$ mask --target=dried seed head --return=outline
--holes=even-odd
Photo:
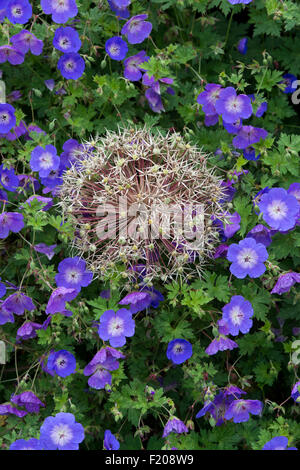
[[[196,273],[201,274],[202,267],[212,256],[214,247],[219,240],[219,231],[211,223],[211,216],[224,220],[224,207],[221,201],[224,197],[224,190],[221,184],[221,178],[216,175],[214,169],[207,167],[207,155],[200,150],[185,142],[180,135],[174,133],[163,135],[156,131],[154,135],[147,128],[142,129],[121,129],[117,132],[107,132],[105,137],[94,139],[83,143],[82,148],[71,168],[64,173],[59,195],[59,206],[74,223],[77,235],[73,243],[80,255],[84,257],[96,276],[106,277],[117,274],[136,282],[139,274],[134,268],[138,264],[145,265],[145,271],[149,284],[154,279],[166,280],[170,278],[189,277]],[[126,271],[122,266],[123,262],[126,266]]]

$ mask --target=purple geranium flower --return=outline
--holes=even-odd
[[[52,145],[46,145],[45,148],[38,146],[31,152],[30,168],[34,171],[39,172],[39,177],[48,177],[51,171],[55,171],[59,168],[60,160],[59,155],[58,157],[56,148]]]
[[[53,91],[54,87],[55,87],[55,83],[54,79],[47,79],[49,80],[45,80],[44,83],[47,88],[51,91]]]
[[[295,92],[297,89],[297,77],[292,74],[288,73],[284,75],[283,76],[284,80],[279,83],[284,83],[286,86],[286,88],[282,91],[287,94]],[[294,84],[293,86],[294,82],[296,82],[295,85]]]
[[[137,44],[141,43],[150,35],[152,28],[152,23],[145,21],[148,17],[147,13],[139,15],[133,16],[130,20],[126,22],[124,26],[122,27],[121,34],[127,36],[127,39],[130,44]]]
[[[298,381],[294,386],[291,393],[291,396],[296,403],[300,403],[300,381]]]
[[[36,330],[42,329],[43,325],[30,321],[26,321],[17,331],[16,342],[20,342],[23,340],[27,340],[33,338],[37,336]]]
[[[184,423],[179,419],[175,417],[171,417],[166,424],[164,428],[163,437],[167,437],[171,432],[178,433],[176,434],[184,433],[188,432],[188,429]]]
[[[81,47],[81,41],[78,32],[73,28],[69,26],[65,27],[61,27],[56,30],[54,35],[53,42],[54,47],[62,52],[67,53],[74,52],[78,52]]]
[[[233,236],[240,228],[240,224],[241,218],[237,211],[232,214],[231,214],[227,212],[223,214],[226,216],[226,220],[222,221],[219,219],[212,216],[213,222],[213,224],[217,225],[220,229],[221,234],[222,238],[222,241],[225,241]]]
[[[57,246],[56,244],[52,245],[49,246],[44,243],[40,243],[38,244],[33,246],[33,247],[35,251],[46,255],[49,260],[51,260],[55,254],[54,251],[54,250]]]
[[[266,102],[262,102],[257,109],[255,116],[258,117],[258,118],[263,116],[263,115],[266,111],[268,107],[268,103]],[[255,102],[255,96],[254,94],[250,94],[248,95],[251,100],[251,102]]]
[[[58,273],[55,277],[55,280],[58,287],[73,288],[80,292],[81,287],[86,287],[92,282],[93,274],[91,271],[86,271],[86,262],[78,257],[71,258],[67,258],[60,262],[58,266]]]
[[[5,238],[9,235],[9,231],[11,231],[15,233],[19,232],[24,226],[23,217],[23,215],[15,212],[3,212],[0,216],[0,239]]]
[[[164,296],[157,290],[152,287],[143,287],[142,290],[143,293],[145,293],[149,294],[151,298],[151,302],[150,306],[154,308],[157,308],[162,301],[164,300]]]
[[[295,197],[282,188],[272,188],[265,194],[263,194],[258,205],[260,211],[263,215],[263,218],[271,228],[281,231],[286,231],[294,227],[297,221],[300,209],[300,205]]]
[[[241,395],[247,393],[235,386],[229,386],[219,393],[218,393],[212,401],[210,400],[205,401],[204,406],[197,414],[196,417],[197,418],[203,417],[207,412],[213,417],[216,422],[216,426],[221,426],[224,422],[224,414],[226,410],[227,410],[229,406],[236,398],[240,398]]]
[[[215,338],[206,349],[205,352],[209,355],[213,355],[217,353],[218,351],[231,350],[238,347],[238,344],[234,341],[221,334],[219,337]]]
[[[227,1],[233,5],[238,4],[248,4],[252,2],[252,0],[229,0]]]
[[[123,60],[126,56],[128,51],[128,47],[126,42],[120,37],[118,35],[107,40],[105,44],[105,49],[110,58],[117,61]]]
[[[222,257],[222,258],[226,257],[229,246],[225,244],[220,244],[216,249],[214,256],[215,259]]]
[[[224,306],[222,310],[223,314],[222,318],[227,324],[229,331],[230,335],[237,336],[241,332],[244,334],[249,332],[252,326],[253,322],[251,318],[253,315],[253,309],[251,303],[239,295],[234,295],[228,304]]]
[[[61,155],[61,161],[64,166],[68,168],[73,164],[75,165],[78,160],[80,160],[80,155],[82,155],[84,149],[83,145],[78,142],[77,140],[73,139],[68,139],[63,145],[63,152]]]
[[[0,133],[6,134],[7,133],[15,126],[16,122],[15,112],[15,108],[9,104],[2,103],[2,105],[0,102]]]
[[[25,310],[32,311],[36,308],[31,298],[27,296],[19,291],[18,291],[6,298],[2,305],[4,308],[17,315],[23,315],[25,311]]]
[[[75,372],[76,366],[76,361],[75,357],[71,353],[66,350],[58,350],[60,351],[50,353],[47,364],[47,369],[51,371],[56,373],[59,377],[66,377],[70,375]]]
[[[32,9],[31,5],[28,0],[10,0],[6,8],[6,15],[10,22],[14,24],[24,24],[28,22],[32,15]]]
[[[284,436],[276,436],[269,441],[263,446],[262,450],[297,450],[297,448],[293,447],[287,448],[288,444],[288,438]]]
[[[64,78],[69,79],[76,80],[82,76],[84,72],[85,68],[85,62],[83,58],[78,53],[72,52],[71,53],[67,53],[62,56],[59,60],[57,66],[61,73]]]
[[[268,133],[267,131],[261,128],[257,128],[252,126],[242,126],[242,128],[238,130],[237,134],[233,139],[232,144],[237,148],[241,149],[245,149],[255,143],[259,142],[261,140],[259,139],[264,139],[267,137]]]
[[[238,43],[237,48],[240,53],[244,55],[247,53],[248,47],[248,38],[244,37],[246,38],[242,38]]]
[[[257,243],[260,243],[267,247],[271,244],[272,240],[271,235],[271,230],[261,224],[257,224],[254,228],[250,230],[246,236],[246,238],[254,238]]]
[[[22,30],[21,32],[11,37],[11,42],[15,48],[21,52],[23,54],[25,54],[30,50],[32,54],[37,56],[41,54],[43,49],[43,41],[38,39],[34,34],[26,30]]]
[[[0,407],[0,415],[4,415],[13,414],[16,416],[21,418],[28,414],[27,411],[23,410],[19,410],[16,408],[9,404],[1,404]]]
[[[276,293],[280,295],[284,293],[288,292],[295,283],[300,283],[300,273],[293,272],[289,272],[284,274],[280,275],[276,283],[271,292],[271,294]]]
[[[104,439],[103,443],[104,449],[109,450],[119,450],[120,446],[120,444],[116,438],[111,432],[110,430],[106,430],[104,434]]]
[[[43,448],[39,440],[35,438],[32,438],[28,440],[20,439],[17,440],[11,444],[9,449],[14,451],[21,450],[21,451],[28,450],[43,450]]]
[[[225,129],[226,129],[228,133],[233,134],[237,134],[237,133],[242,127],[242,120],[240,119],[233,123],[227,123],[227,122],[223,120],[223,125]]]
[[[243,94],[237,95],[236,90],[232,87],[228,87],[221,90],[218,98],[215,104],[215,108],[218,114],[222,116],[222,117],[228,124],[236,122],[239,119],[244,119],[249,118],[252,114],[252,107],[250,98],[246,95]]]
[[[75,298],[78,294],[78,290],[71,288],[59,287],[53,291],[48,302],[45,313],[50,314],[60,313],[65,310],[65,302],[69,302]]]
[[[215,104],[220,95],[220,92],[222,88],[221,85],[216,84],[212,83],[205,86],[205,90],[199,94],[197,98],[197,102],[202,105],[202,110],[205,114],[205,125],[209,126],[218,123],[218,115],[215,108]]]
[[[264,245],[256,242],[253,238],[246,238],[238,243],[240,244],[230,244],[227,255],[227,259],[232,262],[230,268],[230,272],[239,279],[243,279],[248,275],[252,278],[256,278],[261,276],[265,272],[266,268],[264,264],[268,257],[267,251]]]
[[[6,293],[6,288],[5,284],[4,284],[1,282],[0,283],[0,298],[2,298]],[[0,279],[1,280],[1,276]]]
[[[121,305],[126,305],[130,304],[130,312],[133,314],[143,310],[147,308],[151,305],[152,299],[150,293],[146,292],[133,292],[131,293],[126,295],[119,303]]]
[[[25,56],[24,54],[23,54],[18,50],[14,47],[9,45],[2,45],[4,46],[0,46],[0,63],[3,63],[7,61],[12,65],[18,65],[24,62]]]
[[[155,112],[160,113],[160,112],[165,110],[162,102],[161,95],[154,90],[153,88],[150,88],[146,90],[145,95],[146,98],[152,111]]]
[[[45,450],[79,450],[79,445],[84,439],[84,430],[83,426],[75,421],[75,416],[70,413],[59,413],[54,417],[51,416],[46,418],[40,429],[40,442]]]
[[[111,385],[111,381],[112,379],[111,375],[108,371],[116,370],[119,366],[117,359],[126,357],[123,354],[113,348],[108,346],[101,349],[93,358],[87,366],[85,367],[83,372],[85,376],[91,375],[88,381],[89,386],[97,390],[105,388],[105,384]]]
[[[25,391],[18,395],[12,395],[11,398],[11,402],[19,406],[25,406],[25,409],[30,413],[39,413],[40,409],[40,407],[45,407],[45,404],[41,402],[41,400],[31,391]]]
[[[139,81],[142,76],[142,69],[138,66],[142,63],[145,62],[149,59],[148,58],[145,51],[140,51],[139,53],[133,56],[127,58],[124,62],[124,77],[129,80],[132,81]]]
[[[78,9],[75,0],[41,0],[41,7],[44,13],[52,15],[52,19],[55,23],[62,24],[67,22],[69,18],[75,17],[78,13]]]
[[[13,168],[10,169],[6,168],[2,165],[0,167],[0,182],[4,188],[8,191],[15,192],[15,191],[19,185],[19,180],[17,176],[16,176]]]
[[[111,9],[115,14],[116,12],[117,17],[119,17],[123,19],[125,19],[129,18],[130,14],[129,10],[124,6],[122,6],[126,3],[122,4],[122,0],[108,0],[109,5]],[[129,3],[126,4],[129,5],[130,4],[130,0],[125,0]]]
[[[116,312],[113,310],[108,310],[103,313],[100,318],[100,325],[98,331],[99,337],[105,341],[109,340],[111,347],[122,347],[126,342],[126,337],[130,337],[134,335],[135,329],[135,323],[132,317],[132,313],[126,309],[120,309]]]
[[[232,402],[226,411],[224,415],[225,419],[229,420],[233,418],[233,423],[238,423],[245,422],[249,420],[250,414],[256,415],[260,415],[262,411],[263,407],[263,403],[258,400],[246,400],[240,399],[242,400],[236,400]]]
[[[6,12],[7,6],[10,0],[2,0],[0,7],[0,22],[1,22],[5,19],[6,15]]]
[[[0,325],[3,325],[7,323],[14,323],[14,316],[12,312],[3,307],[3,303],[4,302],[0,301]]]
[[[192,350],[192,346],[190,342],[186,340],[182,339],[175,339],[171,341],[170,341],[168,345],[167,352],[166,354],[168,359],[172,361],[175,364],[180,364],[184,362],[191,357],[193,353]]]
[[[53,205],[53,200],[52,198],[48,198],[41,196],[37,195],[33,195],[29,197],[24,203],[25,205],[26,203],[30,206],[31,206],[31,202],[36,200],[37,201],[43,204],[43,208],[40,210],[45,211],[46,211],[50,209]]]

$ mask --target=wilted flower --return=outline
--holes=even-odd
[[[49,260],[51,260],[55,254],[54,251],[54,250],[57,246],[56,244],[52,245],[49,246],[43,243],[39,243],[39,244],[33,246],[33,247],[35,251],[46,255]]]
[[[23,315],[25,310],[32,311],[36,308],[31,298],[27,296],[19,291],[18,291],[6,298],[2,305],[5,308],[11,312],[17,315]]]
[[[216,338],[215,338],[205,350],[206,354],[211,355],[213,355],[220,351],[231,350],[238,347],[238,344],[234,341],[228,338],[222,334],[221,334]]]
[[[260,243],[267,247],[271,244],[272,240],[270,232],[272,231],[260,223],[254,227],[254,228],[250,230],[246,236],[246,238],[254,238],[257,243]]]
[[[131,2],[131,0],[108,0],[109,5],[112,11],[116,13],[117,17],[119,17],[123,19],[125,19],[129,18],[130,14],[129,9],[128,11],[127,7]]]
[[[65,309],[65,302],[69,302],[75,298],[78,294],[78,290],[71,288],[59,287],[53,291],[48,302],[46,309],[46,313],[49,314],[62,313]]]

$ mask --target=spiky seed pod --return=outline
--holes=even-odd
[[[203,265],[210,258],[219,239],[219,232],[211,223],[211,215],[223,220],[224,205],[221,201],[225,195],[220,179],[215,173],[215,169],[207,167],[207,155],[198,149],[185,142],[179,134],[175,133],[164,135],[158,132],[152,134],[147,128],[142,129],[121,129],[117,132],[107,132],[105,137],[83,143],[83,147],[70,169],[64,172],[59,195],[60,200],[59,204],[65,214],[72,219],[76,229],[74,244],[80,255],[86,259],[88,267],[98,276],[103,277],[120,271],[120,263],[125,264],[126,270],[122,272],[123,278],[136,280],[136,265],[145,265],[146,281],[150,284],[154,278],[164,280],[200,273]]]

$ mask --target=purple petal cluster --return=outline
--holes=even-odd
[[[188,429],[184,423],[179,419],[175,417],[171,417],[166,424],[164,428],[163,435],[163,437],[167,437],[171,432],[179,434],[188,432]]]
[[[266,193],[262,195],[258,204],[259,210],[263,213],[263,218],[268,225],[272,228],[283,232],[293,228],[296,224],[300,210],[300,205],[295,196],[288,193],[284,188],[272,188]]]
[[[129,43],[132,44],[137,44],[141,43],[150,35],[152,28],[152,24],[146,20],[149,16],[146,14],[139,15],[133,16],[130,20],[126,22],[124,26],[122,27],[121,34],[126,36]]]
[[[116,438],[111,432],[110,430],[106,430],[104,434],[104,440],[103,445],[105,450],[119,450],[120,446],[120,444],[118,440]]]
[[[68,376],[75,372],[76,368],[76,360],[74,356],[69,351],[65,350],[58,350],[60,351],[50,353],[47,364],[47,369],[52,372],[63,378]]]
[[[86,287],[92,282],[93,274],[91,271],[86,271],[86,262],[78,257],[71,258],[67,258],[60,262],[58,266],[58,273],[55,277],[55,280],[58,287],[64,287],[70,289],[76,289],[79,293],[82,287]]]
[[[230,302],[222,308],[223,314],[222,318],[227,324],[229,332],[232,336],[237,336],[240,332],[244,334],[249,332],[252,326],[253,322],[251,318],[253,315],[253,309],[251,303],[239,295],[236,295],[231,298]]]
[[[191,357],[193,353],[192,350],[192,346],[190,342],[186,340],[182,339],[175,339],[171,341],[170,341],[167,348],[167,358],[173,362],[175,364],[180,364],[184,362]]]

